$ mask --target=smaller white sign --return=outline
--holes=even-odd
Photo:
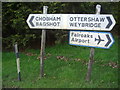
[[[104,48],[106,49],[111,48],[109,47],[113,44],[114,40],[112,37],[111,33],[107,32],[100,32],[86,31],[70,31],[69,34],[69,44],[71,45],[84,46],[89,47]]]

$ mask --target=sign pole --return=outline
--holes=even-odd
[[[42,30],[41,42],[41,46],[40,59],[40,77],[42,78],[44,74],[44,58],[45,52],[45,48],[46,34],[46,30]],[[47,10],[48,6],[43,6],[43,14],[47,14]]]
[[[92,65],[94,61],[94,58],[95,48],[90,48],[90,59],[88,65],[88,71],[86,77],[86,81],[90,81],[92,69]],[[96,14],[100,14],[101,9],[101,5],[96,5]]]
[[[18,80],[21,81],[20,68],[20,59],[19,55],[17,41],[14,46],[15,50],[16,58],[17,68],[18,76]]]

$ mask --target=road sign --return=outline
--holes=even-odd
[[[101,15],[93,14],[30,14],[27,20],[27,22],[30,28],[35,29],[67,29],[71,30],[69,29],[73,30],[71,29],[78,30],[101,30],[108,31],[112,30],[112,29],[114,26],[116,22],[115,21],[112,15],[106,14],[107,15],[99,14]]]
[[[89,47],[104,48],[106,49],[111,48],[109,47],[113,44],[114,40],[111,34],[112,33],[106,32],[100,32],[86,31],[70,31],[69,34],[69,43],[70,45],[85,46]]]

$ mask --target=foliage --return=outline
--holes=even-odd
[[[41,30],[38,31],[34,30],[30,30],[26,22],[28,15],[32,13],[39,13],[41,14],[43,10],[43,6],[46,5],[48,6],[48,13],[63,13],[70,14],[68,13],[86,14],[94,14],[95,12],[95,5],[98,4],[98,3],[92,2],[87,3],[79,2],[80,3],[76,2],[73,3],[69,2],[33,2],[28,3],[26,2],[3,2],[2,5],[2,17],[3,33],[2,31],[3,37],[3,47],[11,48],[13,43],[16,41],[18,41],[22,46],[26,46],[30,44],[30,38],[32,38],[37,41],[41,36]],[[119,12],[118,11],[118,3],[111,3],[105,2],[107,3],[99,3],[100,4],[102,5],[102,12],[100,13],[109,13],[113,14],[117,22],[118,20],[118,16],[117,16]],[[55,38],[55,41],[51,41],[54,42],[59,43],[64,42],[68,38],[67,31],[61,30],[50,30],[52,38]],[[28,34],[28,38],[27,36]],[[34,39],[33,37],[34,35]],[[48,39],[49,41],[49,38]],[[22,40],[23,39],[25,40]]]
[[[16,41],[17,43],[18,41],[18,45],[22,47],[24,47],[30,43],[30,41],[31,41],[36,38],[35,34],[27,34],[23,36],[24,35],[20,35],[16,34],[17,35],[12,35],[6,38],[3,38],[4,44],[6,46],[6,50],[7,49],[14,45]]]

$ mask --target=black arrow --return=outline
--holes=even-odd
[[[33,28],[34,26],[34,25],[32,21],[33,21],[34,17],[35,16],[31,16],[31,20],[30,18],[29,23],[30,23]]]
[[[105,45],[106,47],[110,44],[112,40],[110,38],[108,34],[106,36],[108,40],[108,41]]]
[[[112,25],[112,21],[110,17],[106,17],[109,23],[107,23],[109,24],[105,27],[108,28]]]

